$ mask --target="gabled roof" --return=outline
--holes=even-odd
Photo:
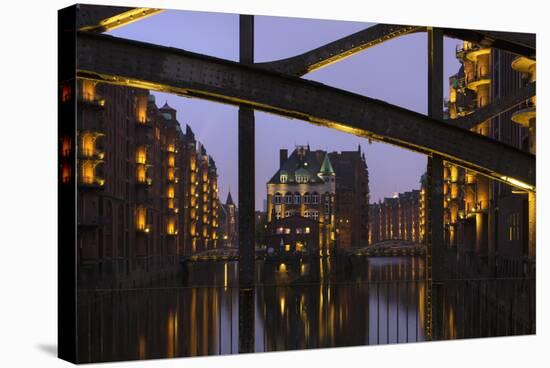
[[[287,174],[287,183],[296,183],[296,175],[307,175],[309,179],[308,183],[322,183],[325,181],[317,175],[319,172],[323,158],[326,154],[326,152],[320,150],[316,151],[312,151],[307,147],[297,147],[279,169],[268,182],[268,184],[281,184],[280,178],[281,174]]]

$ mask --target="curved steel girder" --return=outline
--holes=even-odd
[[[163,11],[162,9],[152,8],[141,8],[123,7],[96,5],[77,4],[76,21],[76,26],[78,30],[92,32],[102,33],[153,15]]]
[[[280,60],[254,64],[260,67],[290,75],[297,76],[301,76],[326,66],[332,63],[337,62],[369,48],[403,35],[424,30],[426,27],[385,24],[377,24],[370,27],[317,48],[296,56]]]
[[[438,154],[448,161],[491,177],[531,190],[535,190],[535,156],[466,130],[384,102],[313,82],[230,61],[193,53],[182,50],[107,36],[79,32],[77,39],[77,68],[80,77],[94,79],[115,84],[143,88],[249,107],[291,118],[295,118],[356,135],[385,142],[426,154]]]
[[[480,108],[474,112],[466,116],[454,119],[447,119],[446,122],[459,127],[467,129],[471,129],[487,120],[492,118],[513,108],[523,102],[536,95],[536,82],[532,82],[517,91],[514,95],[503,97],[486,106]]]
[[[426,31],[427,27],[384,24],[378,24],[299,55],[284,59],[269,62],[255,63],[256,66],[294,76],[302,76],[310,72],[339,61],[372,47],[400,36],[408,34]],[[478,43],[484,46],[497,48],[532,58],[536,58],[536,43],[534,34],[471,30],[462,29],[442,28],[444,35],[450,37]]]

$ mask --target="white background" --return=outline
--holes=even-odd
[[[56,151],[57,9],[72,4],[66,1],[51,0],[43,1],[5,0],[2,5],[1,32],[1,49],[0,187],[0,367],[60,367],[70,365],[56,358],[57,296]],[[209,0],[177,1],[104,1],[103,4],[156,7],[347,20],[537,32],[538,191],[537,195],[538,213],[537,336],[482,339],[473,340],[301,351],[297,352],[117,363],[112,364],[131,367],[171,367],[176,366],[237,367],[258,366],[296,367],[360,366],[489,367],[548,366],[550,346],[547,301],[549,252],[545,251],[548,241],[548,217],[542,213],[548,208],[550,187],[544,166],[548,167],[548,150],[544,143],[549,138],[545,107],[549,105],[546,93],[548,64],[545,53],[548,49],[550,13],[544,6],[544,1],[531,0],[519,1],[423,1],[416,0],[363,1],[341,0],[330,2],[301,0],[221,1]]]

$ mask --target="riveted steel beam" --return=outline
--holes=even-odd
[[[260,67],[290,75],[301,76],[318,69],[339,61],[372,47],[406,34],[425,30],[425,27],[385,24],[377,24],[370,27],[302,54],[288,58],[270,62],[259,63],[255,64]]]
[[[535,190],[535,156],[505,144],[412,111],[374,99],[334,88],[319,83],[264,70],[257,67],[171,48],[107,36],[80,32],[77,37],[77,68],[80,77],[116,84],[172,93],[252,108],[304,121],[392,144],[426,154],[438,154],[446,161],[528,190]]]
[[[162,9],[152,8],[137,8],[127,7],[105,6],[78,4],[76,14],[76,22],[78,30],[92,32],[101,33],[126,25],[135,21],[140,20],[163,11]]]
[[[301,76],[366,50],[372,47],[404,35],[420,32],[425,32],[428,28],[419,26],[383,24],[377,24],[370,27],[299,55],[275,61],[259,63],[256,66],[294,76]],[[445,36],[456,38],[477,43],[487,47],[494,47],[532,58],[536,56],[535,36],[531,34],[446,28],[439,28]]]

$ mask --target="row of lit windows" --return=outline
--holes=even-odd
[[[275,233],[278,234],[285,234],[287,235],[292,233],[292,229],[287,227],[278,227],[275,229]],[[295,228],[295,233],[298,234],[309,234],[311,233],[311,229],[310,227],[307,227],[303,228]]]
[[[287,204],[302,204],[300,203],[309,204],[320,204],[320,195],[317,193],[310,194],[306,193],[302,196],[298,193],[293,193],[295,194],[288,193],[283,196],[279,193],[276,193],[273,197],[273,204],[280,204],[282,203]]]

